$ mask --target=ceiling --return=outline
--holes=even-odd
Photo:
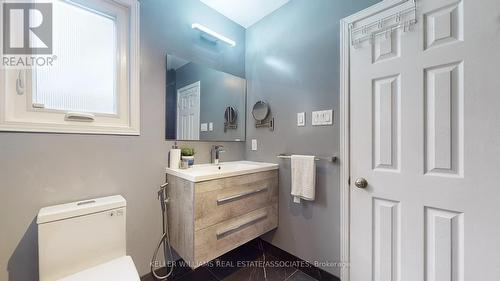
[[[245,28],[249,27],[285,4],[290,0],[199,0],[202,2]]]

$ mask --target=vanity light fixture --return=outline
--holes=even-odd
[[[193,23],[192,25],[192,29],[196,29],[212,38],[219,40],[231,46],[232,47],[236,46],[236,42],[212,30],[207,27],[202,25],[198,23]]]

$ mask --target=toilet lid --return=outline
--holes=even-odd
[[[140,281],[139,276],[133,261],[130,256],[124,256],[99,265],[79,272],[66,277],[59,280],[60,281],[107,281],[111,280],[130,281]]]

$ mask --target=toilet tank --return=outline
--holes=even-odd
[[[55,280],[91,267],[126,255],[126,201],[123,197],[118,195],[47,207],[41,209],[37,216],[38,232],[39,273],[40,281]]]

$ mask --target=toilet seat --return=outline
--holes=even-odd
[[[134,263],[130,256],[124,256],[90,268],[60,279],[59,281],[107,281],[111,280],[130,281],[141,281],[137,271]]]

